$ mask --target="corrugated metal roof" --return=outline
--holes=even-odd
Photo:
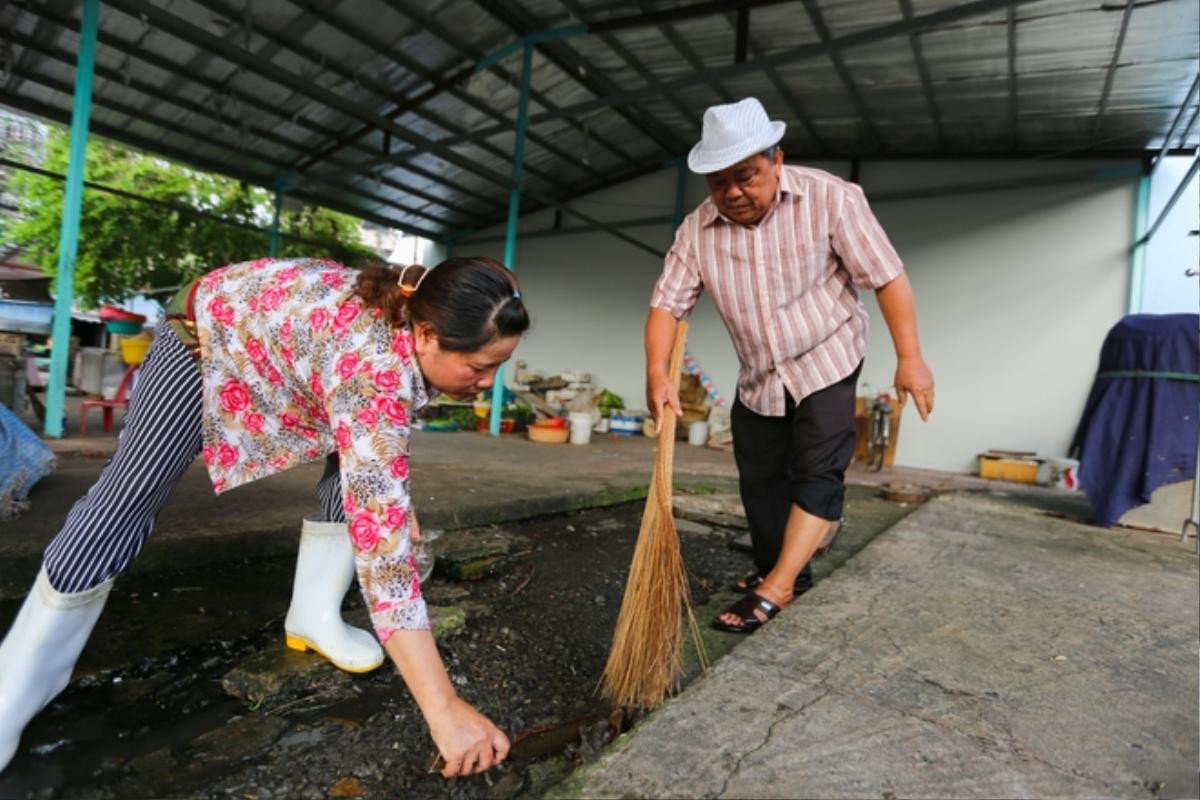
[[[1195,147],[1200,135],[1195,119],[1200,7],[1194,0],[573,0],[341,0],[102,0],[92,130],[165,156],[268,186],[292,173],[300,178],[296,197],[437,239],[502,220],[509,190],[520,65],[519,53],[479,72],[472,65],[524,35],[586,23],[588,33],[538,43],[534,53],[526,161],[527,207],[554,205],[661,165],[694,143],[705,107],[753,94],[790,127],[784,144],[791,157],[1122,154],[1158,146],[1178,116],[1174,146]],[[0,103],[56,120],[69,121],[81,11],[73,0],[25,0],[0,7]],[[739,40],[739,13],[748,15],[745,38]]]

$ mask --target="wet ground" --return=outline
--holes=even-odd
[[[598,738],[584,736],[542,757],[515,761],[487,775],[448,782],[427,772],[434,752],[421,717],[398,676],[387,666],[365,676],[350,676],[283,651],[281,629],[291,588],[292,560],[272,558],[129,576],[119,581],[70,687],[27,728],[19,754],[0,779],[0,798],[238,797],[244,799],[407,796],[466,798],[534,797],[595,754]],[[515,732],[609,710],[594,691],[608,649],[642,508],[636,503],[472,531],[477,537],[508,537],[509,553],[489,573],[470,581],[446,577],[457,570],[443,562],[424,590],[430,604],[464,611],[465,623],[438,640],[458,692],[499,724]],[[724,587],[751,568],[750,556],[729,547],[739,531],[681,522],[680,536],[702,625],[730,598]],[[869,487],[850,487],[846,527],[833,550],[815,563],[819,580],[912,508],[883,500]],[[236,666],[266,659],[307,667],[300,682],[258,696],[232,697],[222,686]],[[347,596],[347,618],[362,625],[367,620],[356,591]],[[709,655],[719,655],[739,639],[712,632]],[[18,604],[0,604],[0,629],[6,628]],[[460,536],[451,531],[438,546],[446,546]]]

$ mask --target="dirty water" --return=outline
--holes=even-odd
[[[448,781],[427,772],[435,752],[419,713],[395,671],[386,666],[366,675],[349,675],[282,648],[282,622],[291,590],[292,559],[272,558],[122,578],[117,585],[70,686],[26,730],[18,755],[0,778],[0,798],[233,798],[422,797],[471,798],[535,797],[597,754],[608,738],[608,722],[583,727],[568,745],[546,755],[514,761],[486,775]],[[444,535],[441,545],[451,551],[454,541],[505,541],[503,548],[442,557],[424,593],[431,606],[458,608],[460,627],[439,635],[439,645],[459,694],[513,734],[609,711],[594,690],[605,660],[642,509],[635,503]],[[740,531],[690,523],[679,527],[695,605],[727,603],[723,588],[753,567],[748,555],[729,547]],[[831,552],[814,563],[818,580],[912,509],[879,499],[875,490],[851,486],[845,528]],[[233,696],[221,685],[249,662],[280,659],[307,670],[303,684],[271,694]],[[348,593],[346,619],[365,627],[366,615],[356,590]],[[708,644],[719,656],[739,639],[714,633]],[[0,603],[0,630],[6,629],[17,609],[17,602]],[[715,609],[698,608],[703,625]]]

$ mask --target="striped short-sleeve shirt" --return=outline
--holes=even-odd
[[[768,416],[783,416],[787,392],[796,402],[847,377],[864,357],[869,318],[859,299],[857,288],[879,289],[904,272],[902,263],[857,185],[816,169],[783,166],[776,202],[757,225],[743,226],[722,215],[709,197],[680,226],[652,295],[651,305],[682,319],[692,311],[702,289],[708,291],[731,336],[740,364],[738,391],[741,401],[753,412]]]

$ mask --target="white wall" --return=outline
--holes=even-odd
[[[1076,178],[1113,163],[898,162],[863,164],[859,178],[902,257],[916,291],[922,341],[937,381],[937,411],[924,425],[910,408],[904,417],[896,460],[903,465],[973,471],[975,454],[988,448],[1029,449],[1048,455],[1064,455],[1088,392],[1103,337],[1125,309],[1135,179],[1087,181],[924,199],[887,199],[889,194],[927,187],[1067,175]],[[591,371],[600,384],[621,394],[629,406],[642,407],[643,354],[641,336],[650,290],[662,265],[657,258],[607,234],[600,232],[520,240],[516,268],[535,323],[516,355],[546,373],[571,368]],[[675,171],[667,170],[571,203],[586,213],[607,220],[670,215],[674,201]],[[689,347],[725,395],[732,398],[738,366],[726,332],[710,303],[703,298],[692,319]],[[891,384],[895,356],[873,296],[863,298],[872,316],[872,334],[862,378],[876,391]],[[627,233],[665,251],[671,239],[667,225],[625,229]],[[502,242],[456,245],[455,255],[477,253],[501,257]],[[693,175],[686,190],[689,212],[704,196],[704,183]],[[522,218],[523,231],[549,227],[549,213]],[[847,164],[814,164],[845,177]]]

